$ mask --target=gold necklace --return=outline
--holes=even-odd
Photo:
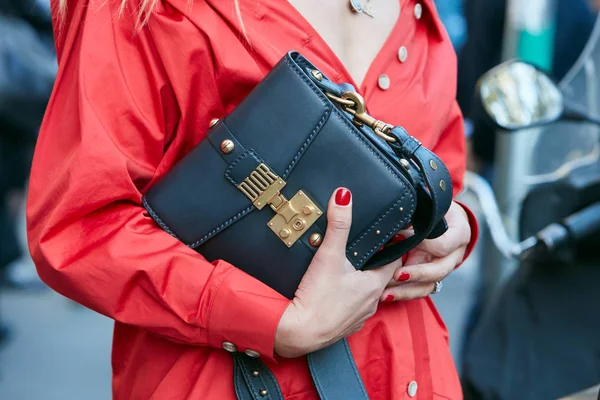
[[[371,0],[365,0],[367,1],[363,4],[358,0],[349,0],[350,9],[354,12],[358,13],[362,13],[365,14],[370,17],[373,18],[375,17],[371,3]]]

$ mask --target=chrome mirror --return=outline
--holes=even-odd
[[[564,111],[563,98],[562,93],[553,81],[544,73],[531,64],[519,61],[510,61],[494,68],[482,76],[478,83],[478,92],[485,110],[499,127],[509,130],[516,130],[537,125],[541,125],[553,122],[561,118]]]

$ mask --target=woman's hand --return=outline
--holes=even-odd
[[[291,358],[300,356],[327,346],[360,330],[366,320],[375,313],[382,293],[396,270],[401,264],[401,260],[372,271],[357,271],[347,259],[345,253],[352,215],[351,193],[347,189],[339,188],[330,200],[327,213],[328,221],[327,229],[322,245],[316,253],[296,292],[295,297],[284,313],[277,328],[275,339],[275,352],[283,357]]]
[[[453,271],[455,267],[461,263],[464,257],[466,249],[471,239],[471,231],[467,214],[459,204],[453,202],[446,216],[448,227],[447,233],[438,238],[424,241],[414,249],[408,253],[405,264],[394,273],[394,279],[382,294],[381,301],[390,301],[407,300],[425,297],[431,294],[437,281],[441,281]]]

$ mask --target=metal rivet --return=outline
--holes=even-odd
[[[280,179],[278,183],[281,184],[284,182],[281,180]]]
[[[354,252],[353,255],[354,256],[356,257],[358,254],[357,252]]]
[[[318,81],[322,81],[323,77],[322,73],[320,71],[316,70],[312,70],[311,72],[314,78],[318,80]]]
[[[223,153],[227,154],[231,153],[234,149],[235,146],[232,140],[227,139],[222,142],[220,147]]]
[[[390,79],[388,75],[384,74],[383,74],[379,76],[378,81],[378,86],[381,88],[379,89],[385,90],[389,89],[390,85]]]
[[[266,389],[261,389],[259,392],[261,396],[266,396],[267,394],[268,393]]]
[[[304,215],[308,215],[312,214],[313,210],[314,209],[310,206],[307,205],[303,207],[302,211]]]
[[[378,230],[376,231],[376,235],[378,235],[382,232],[379,230]]]
[[[318,233],[313,233],[309,238],[309,244],[314,247],[318,247],[321,245],[323,238],[324,237],[320,234]]]
[[[258,201],[257,206],[261,206],[261,203],[259,202]]]
[[[414,8],[414,15],[417,20],[421,19],[422,15],[422,7],[420,3],[417,3]]]
[[[443,180],[440,181],[440,186],[443,191],[447,190],[446,189],[446,182]]]
[[[401,46],[398,51],[398,58],[400,62],[404,63],[407,59],[408,55],[408,51],[406,47],[405,46]]]
[[[437,170],[437,165],[434,160],[430,160],[430,163],[429,161],[430,166],[434,171]]]
[[[400,212],[404,211],[403,207],[400,207],[399,210]]]
[[[211,128],[219,122],[219,119],[217,118],[215,118],[210,121],[209,126]]]
[[[287,242],[287,245],[290,246],[292,245],[292,242]]]
[[[402,167],[407,170],[411,169],[410,168],[410,163],[405,159],[400,159],[399,162]]]
[[[273,222],[269,222],[269,226],[273,226]]]
[[[318,216],[319,215],[322,215],[322,212],[321,211],[317,211]]]
[[[256,377],[257,376],[259,376],[259,372],[258,370],[254,370],[253,372],[252,370],[252,375]]]
[[[290,230],[286,229],[282,229],[279,233],[279,235],[281,238],[285,238],[289,237],[291,233]]]

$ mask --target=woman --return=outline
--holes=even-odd
[[[286,399],[317,399],[303,355],[351,334],[348,340],[368,393],[374,399],[424,398],[461,398],[460,387],[449,351],[446,329],[428,296],[438,282],[463,260],[473,243],[475,222],[460,205],[454,204],[447,215],[450,230],[439,239],[428,241],[410,254],[402,268],[400,261],[367,273],[350,269],[344,253],[351,212],[351,193],[340,187],[329,204],[329,231],[292,302],[222,260],[212,264],[161,230],[140,206],[141,194],[205,137],[210,121],[230,112],[288,50],[296,48],[337,82],[352,82],[365,95],[373,115],[406,128],[442,157],[452,172],[455,191],[460,190],[465,161],[462,119],[454,101],[456,69],[452,47],[436,15],[432,1],[386,0],[372,2],[374,17],[350,12],[347,1],[250,0],[73,1],[55,3],[59,75],[39,140],[32,173],[28,209],[31,249],[42,278],[55,290],[116,320],[112,357],[114,398],[120,399],[234,399],[231,351],[242,351],[258,357],[272,370]]]

